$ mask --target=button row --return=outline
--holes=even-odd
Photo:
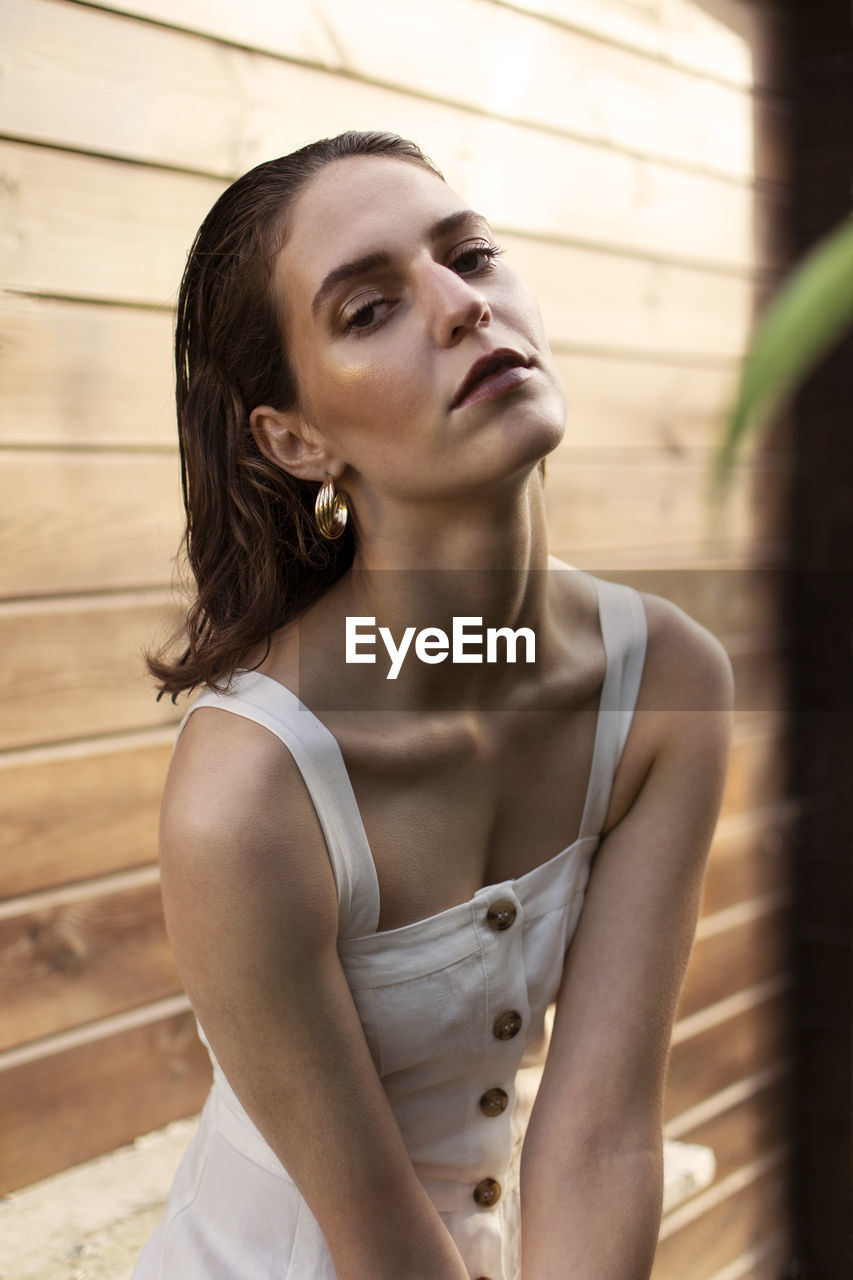
[[[517,918],[517,908],[510,899],[498,899],[487,910],[487,922],[496,931],[503,931],[511,927]],[[516,1010],[509,1010],[498,1015],[493,1024],[493,1034],[498,1039],[504,1041],[514,1038],[522,1028],[522,1017]],[[488,1209],[499,1202],[502,1192],[501,1184],[495,1179],[487,1177],[481,1180],[474,1189],[473,1197],[478,1206]],[[487,1090],[479,1100],[480,1109],[487,1117],[495,1117],[503,1113],[508,1104],[508,1093],[500,1087],[494,1087]],[[490,1280],[487,1276],[478,1280]]]
[[[503,931],[512,926],[518,914],[513,901],[502,899],[493,903],[487,911],[487,921],[495,931]],[[493,1034],[498,1040],[506,1041],[516,1037],[523,1025],[521,1014],[514,1010],[508,1010],[498,1015],[493,1024]],[[508,1093],[500,1087],[493,1087],[485,1092],[480,1099],[479,1106],[484,1115],[494,1117],[502,1114],[508,1104]],[[480,1207],[489,1208],[499,1201],[502,1191],[500,1183],[492,1178],[485,1178],[478,1183],[473,1192],[473,1198]]]
[[[515,923],[517,913],[515,903],[504,897],[491,904],[485,916],[496,932],[501,933]],[[521,1014],[514,1009],[508,1009],[494,1019],[492,1030],[496,1039],[514,1039],[521,1030]],[[474,1189],[474,1200],[482,1208],[491,1208],[501,1199],[501,1185],[496,1178],[482,1178]],[[497,1086],[487,1090],[480,1099],[480,1110],[486,1116],[500,1116],[510,1100],[507,1091]],[[489,1280],[489,1276],[480,1276],[478,1280]]]

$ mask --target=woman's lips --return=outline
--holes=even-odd
[[[521,364],[502,367],[476,384],[469,393],[454,405],[454,409],[470,407],[489,399],[498,397],[523,384],[531,375],[531,368]]]

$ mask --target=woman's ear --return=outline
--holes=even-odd
[[[249,420],[252,433],[259,450],[272,462],[296,478],[322,482],[328,474],[338,474],[344,469],[341,460],[333,457],[320,438],[311,429],[297,409],[277,410],[268,405],[261,405],[252,410]]]

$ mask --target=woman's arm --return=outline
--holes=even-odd
[[[648,596],[649,642],[643,684],[629,744],[643,781],[626,813],[601,841],[577,933],[569,950],[548,1058],[523,1149],[521,1175],[523,1280],[648,1280],[659,1234],[662,1186],[662,1096],[672,1023],[694,933],[706,858],[719,810],[728,763],[732,697],[731,667],[722,645],[668,602]]]
[[[161,830],[163,894],[168,930],[183,980],[213,1050],[244,1107],[293,1178],[322,1229],[340,1280],[416,1280],[467,1280],[467,1269],[415,1174],[374,1065],[336,952],[337,898],[329,857],[306,787],[289,753],[267,730],[225,711],[204,707],[192,715],[178,743],[165,794]]]

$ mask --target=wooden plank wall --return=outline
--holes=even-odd
[[[142,674],[141,650],[173,617],[170,558],[179,540],[178,479],[171,418],[170,313],[185,254],[197,225],[225,182],[259,161],[343,128],[389,128],[419,140],[465,197],[489,216],[514,263],[536,288],[569,395],[568,438],[549,466],[549,510],[555,549],[574,563],[672,595],[726,640],[735,661],[740,694],[733,769],[713,854],[701,926],[676,1029],[667,1105],[668,1134],[713,1145],[720,1168],[712,1188],[665,1219],[656,1280],[771,1277],[785,1249],[787,907],[784,640],[773,566],[785,565],[789,460],[784,428],[740,463],[726,512],[712,521],[705,501],[709,455],[756,309],[789,261],[789,113],[784,12],[744,0],[388,0],[182,1],[4,0],[0,80],[0,359],[0,637],[5,658],[0,736],[0,1004],[0,1108],[4,1130],[0,1190],[21,1186],[197,1108],[208,1076],[162,928],[155,870],[156,811],[176,712],[154,700]]]

